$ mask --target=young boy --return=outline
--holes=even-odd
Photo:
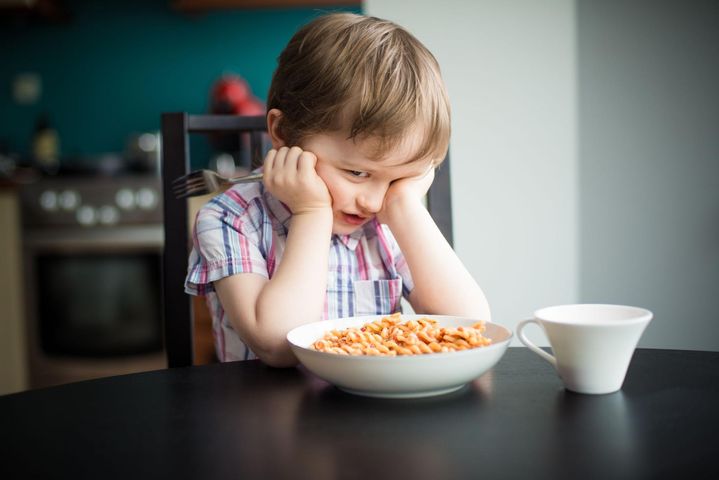
[[[417,313],[462,315],[490,321],[490,312],[485,296],[443,237],[421,201],[434,179],[434,170],[446,156],[450,133],[450,108],[438,64],[430,52],[407,31],[388,21],[352,14],[328,14],[309,23],[295,34],[280,56],[268,96],[267,126],[273,147],[265,157],[263,184],[237,185],[209,202],[198,214],[186,285],[187,293],[209,296],[218,357],[222,361],[257,358],[272,366],[291,366],[297,362],[286,340],[286,333],[296,326],[323,319],[372,314],[384,315],[399,311],[403,294]]]

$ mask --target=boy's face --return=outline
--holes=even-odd
[[[315,154],[317,158],[316,170],[327,186],[333,200],[333,234],[350,234],[372,219],[382,209],[386,193],[394,183],[404,179],[423,177],[431,166],[430,160],[409,161],[421,140],[421,129],[409,131],[402,143],[379,160],[370,157],[377,139],[356,140],[346,139],[347,135],[339,132],[316,134],[303,141],[301,147]]]

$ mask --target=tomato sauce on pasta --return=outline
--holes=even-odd
[[[481,320],[470,327],[441,327],[436,320],[428,318],[420,318],[416,320],[401,321],[400,312],[358,327],[352,327],[342,330],[331,330],[310,346],[314,350],[345,355],[383,355],[390,356],[450,352],[488,346],[493,342],[483,335],[485,324]]]

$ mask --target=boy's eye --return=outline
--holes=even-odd
[[[365,178],[369,176],[370,175],[366,172],[351,170],[347,170],[347,171],[351,176],[361,178]]]

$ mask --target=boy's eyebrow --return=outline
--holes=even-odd
[[[342,163],[341,167],[345,169],[351,170],[362,171],[371,173],[378,170],[374,167],[366,165],[350,160],[346,160]]]
[[[366,160],[354,160],[346,157],[342,163],[344,168],[368,172],[374,172],[381,169],[382,167],[375,164],[375,162],[370,163],[370,161]]]
[[[368,173],[373,173],[384,169],[388,167],[375,164],[369,164],[355,161],[351,160],[345,160],[344,167],[349,169],[367,172]],[[403,167],[409,165],[413,163],[420,163],[415,159],[409,159],[407,161],[390,166],[390,168]]]

